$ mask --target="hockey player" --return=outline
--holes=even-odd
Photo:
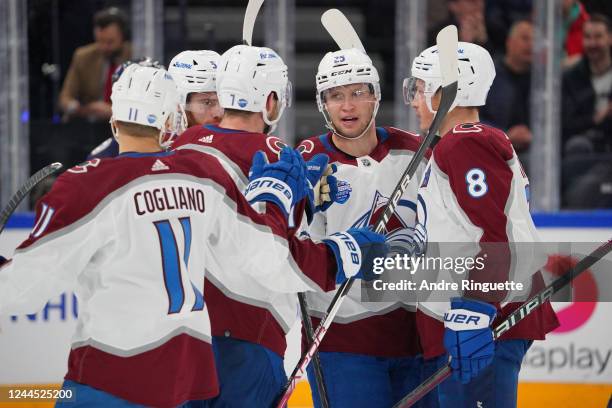
[[[319,65],[316,80],[318,107],[325,119],[329,132],[304,140],[298,148],[307,160],[319,152],[330,156],[330,162],[337,167],[338,201],[323,212],[318,212],[308,230],[313,238],[349,228],[369,226],[375,223],[420,143],[418,136],[392,127],[376,127],[375,120],[381,97],[378,73],[370,58],[360,49],[352,48],[325,54]],[[390,407],[421,381],[421,363],[420,350],[415,321],[415,306],[399,302],[362,302],[360,285],[354,285],[322,341],[319,354],[330,407]],[[395,246],[414,254],[420,240],[414,232],[417,191],[418,185],[412,184],[400,200],[397,212],[387,226],[387,239],[393,251]],[[333,293],[309,293],[307,297],[314,328],[318,325],[322,316],[331,302]],[[312,385],[313,399],[316,407],[322,406],[317,387]],[[311,364],[308,369],[309,384],[316,384]],[[415,177],[419,177],[425,166],[424,161]]]
[[[211,404],[216,407],[269,406],[278,396],[286,380],[283,363],[286,346],[285,336],[296,319],[297,298],[295,294],[276,293],[263,286],[256,280],[246,279],[239,270],[232,271],[235,275],[235,281],[211,268],[206,281],[207,303],[210,309],[214,348],[221,387],[220,395]],[[246,186],[253,153],[260,150],[265,152],[269,161],[274,161],[285,144],[279,139],[268,134],[280,119],[284,110],[290,103],[291,92],[286,67],[279,55],[270,48],[239,45],[231,48],[222,55],[217,74],[217,94],[224,111],[221,124],[190,128],[179,137],[173,147],[178,150],[193,150],[217,156],[238,185]],[[303,211],[301,207],[294,212],[293,225],[299,225]],[[289,260],[301,266],[308,266],[307,259]],[[326,290],[335,289],[335,283],[331,281]],[[317,163],[324,170],[326,161]]]
[[[345,236],[336,236],[322,245],[304,241],[298,245],[287,241],[287,216],[294,205],[306,195],[305,167],[300,156],[289,149],[283,150],[279,163],[269,164],[259,155],[247,196],[253,202],[269,202],[267,215],[258,215],[214,157],[189,151],[164,152],[160,144],[177,102],[176,86],[165,70],[131,65],[112,88],[112,127],[120,145],[120,156],[110,159],[96,159],[72,168],[58,178],[51,192],[42,198],[37,208],[36,224],[29,237],[18,249],[12,259],[0,267],[0,314],[19,314],[37,312],[50,297],[74,286],[79,300],[79,319],[72,343],[64,386],[73,390],[74,401],[59,402],[57,406],[84,407],[137,406],[174,407],[192,400],[206,400],[218,394],[207,303],[202,293],[205,270],[215,269],[220,272],[249,274],[260,284],[282,291],[299,286],[306,290],[311,286],[297,271],[281,268],[289,257],[288,248],[305,245],[312,262],[318,262],[322,269],[335,268],[335,256],[340,261],[338,275],[350,276],[362,265],[346,262]],[[382,241],[373,234],[362,233],[356,239],[381,247],[371,239]]]
[[[96,158],[104,158],[117,156],[119,151],[119,146],[115,137],[111,136],[94,148],[87,156],[86,160],[92,160]],[[135,63],[145,67],[150,67],[162,69],[166,68],[158,62],[149,57],[145,57],[135,62],[127,61],[117,67],[112,76],[112,83],[116,82],[127,67]]]
[[[167,136],[170,140],[189,127],[208,124],[218,124],[223,111],[219,104],[216,94],[216,71],[220,55],[214,51],[202,50],[194,51],[190,50],[179,53],[171,60],[168,71],[176,83],[179,91],[179,114],[174,116],[177,123],[173,125],[173,134]],[[110,157],[116,156],[118,152],[118,146],[116,140],[111,137],[92,150],[87,159]],[[152,61],[149,57],[137,63],[143,66],[151,66],[157,68],[164,68],[156,61]],[[128,62],[119,67],[114,77],[118,78],[125,67],[132,63]]]
[[[172,76],[176,83],[180,93],[180,107],[185,113],[186,123],[182,124],[183,129],[179,130],[179,135],[186,128],[199,125],[218,124],[221,119],[223,110],[220,106],[216,93],[216,72],[220,55],[213,51],[202,50],[194,51],[182,51],[171,60],[168,71]]]
[[[484,269],[479,272],[472,269],[469,276],[481,281],[507,279],[510,274],[510,246],[520,242],[533,243],[539,240],[528,209],[528,180],[506,135],[500,130],[479,122],[478,107],[483,106],[495,75],[494,65],[488,51],[477,45],[460,41],[458,50],[459,76],[457,98],[440,126],[441,139],[436,145],[419,189],[418,220],[425,225],[429,242],[428,249],[432,243],[475,243],[480,250],[477,256],[491,255],[484,264]],[[515,407],[518,376],[522,359],[533,340],[541,340],[559,324],[548,302],[493,343],[492,328],[520,305],[514,302],[501,306],[501,299],[487,299],[484,294],[473,292],[451,300],[448,312],[449,302],[419,302],[417,321],[425,358],[436,358],[439,366],[446,364],[450,354],[453,376],[439,386],[439,402],[441,407]],[[405,94],[421,121],[421,128],[428,128],[440,102],[440,64],[436,46],[424,50],[412,63],[412,79],[405,81]]]

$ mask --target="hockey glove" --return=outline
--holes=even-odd
[[[300,154],[296,151],[288,147],[284,147],[277,162],[271,164],[267,162],[267,157],[263,151],[259,151],[255,153],[250,173],[251,177],[250,182],[245,192],[245,197],[251,204],[263,201],[272,202],[278,205],[284,212],[288,216],[291,212],[294,205],[306,196],[306,166]]]
[[[387,242],[389,245],[389,253],[412,256],[417,257],[425,253],[427,241],[427,233],[423,225],[418,222],[413,229],[409,227],[397,230],[387,235]]]
[[[383,235],[374,232],[366,228],[352,228],[345,232],[340,232],[330,235],[322,240],[334,253],[337,263],[336,283],[340,284],[352,277],[369,281],[374,279],[377,275],[373,273],[373,267],[374,259],[380,257],[386,257],[388,250],[388,246]]]
[[[465,298],[452,298],[451,303],[451,310],[444,315],[445,330],[444,335],[444,345],[451,358],[451,366],[454,378],[463,384],[467,384],[492,362],[494,356],[495,348],[492,330],[490,326],[496,314],[495,307],[486,303]]]
[[[4,257],[0,255],[0,267],[6,263],[9,261]]]
[[[337,179],[332,175],[336,170],[336,164],[328,165],[329,157],[325,154],[320,153],[312,157],[310,161],[306,162],[307,168],[307,179],[309,184],[308,195],[308,200],[306,209],[308,224],[312,221],[313,215],[317,212],[322,212],[327,210],[333,203],[337,201],[338,188],[337,183]]]

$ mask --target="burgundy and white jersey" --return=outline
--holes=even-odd
[[[458,125],[447,133],[435,147],[419,189],[418,220],[425,226],[428,236],[428,256],[433,246],[438,243],[437,251],[444,251],[444,246],[451,252],[461,249],[462,257],[479,257],[491,250],[495,252],[494,256],[485,257],[484,269],[477,272],[472,269],[470,277],[482,282],[493,282],[509,280],[530,284],[532,276],[545,262],[546,258],[533,250],[537,245],[512,245],[516,243],[536,243],[540,240],[529,212],[529,183],[510,141],[501,130],[479,123]],[[451,304],[442,301],[428,302],[419,302],[418,322],[421,339],[427,357],[443,353],[442,338],[443,327],[441,320]],[[543,339],[545,334],[556,327],[557,323],[554,313],[548,303],[501,338]],[[519,305],[515,303],[500,305],[501,299],[497,299],[498,315],[493,327]],[[452,281],[451,276],[439,275],[438,280]],[[436,252],[436,256],[444,257],[449,254]]]
[[[326,153],[337,167],[335,175],[339,181],[341,193],[339,202],[333,204],[324,213],[317,213],[307,231],[313,239],[354,227],[363,227],[374,225],[382,213],[385,205],[420,144],[420,139],[417,135],[392,127],[378,127],[376,131],[379,143],[368,156],[353,157],[337,149],[332,140],[331,133],[309,138],[301,143],[298,148],[306,160],[318,153]],[[361,302],[361,284],[354,284],[343,302],[321,345],[320,350],[334,352],[347,352],[380,356],[409,356],[419,353],[418,337],[416,333],[415,314],[415,305],[401,302]],[[387,236],[400,229],[415,226],[418,184],[427,160],[423,160],[414,177],[416,182],[411,183],[399,202],[396,212],[387,226]],[[319,293],[309,292],[307,298],[314,325],[318,325],[335,293]]]
[[[286,348],[285,336],[295,322],[297,315],[297,298],[295,293],[302,291],[296,286],[292,294],[280,293],[261,284],[258,279],[249,277],[239,269],[231,270],[209,269],[207,273],[206,288],[207,299],[211,314],[212,332],[214,336],[229,336],[262,345],[283,356]],[[285,144],[276,137],[263,134],[221,128],[209,125],[189,128],[173,143],[173,148],[180,151],[185,150],[211,154],[217,157],[226,170],[232,177],[239,188],[244,189],[248,183],[248,174],[254,154],[260,150],[265,152],[270,162],[277,161],[280,151]],[[281,269],[289,269],[302,270],[305,276],[309,276],[314,284],[308,290],[315,290],[317,286],[324,290],[332,290],[335,286],[335,262],[323,264],[308,256],[308,251],[295,251],[310,240],[298,240],[293,234],[293,228],[289,238],[294,257],[289,259]],[[299,215],[303,213],[303,203],[296,207],[295,213],[298,217],[294,222],[299,224]],[[272,268],[276,266],[263,261],[262,265]],[[248,271],[251,265],[247,263],[241,266]]]
[[[211,344],[211,332],[207,294],[204,290],[204,273],[210,269],[222,274],[249,276],[261,286],[280,291],[310,290],[314,284],[296,268],[286,268],[292,243],[287,241],[287,222],[282,212],[271,205],[266,216],[255,212],[216,159],[208,154],[195,154],[188,150],[151,154],[127,153],[111,159],[96,159],[70,169],[58,178],[52,189],[38,204],[35,227],[11,260],[0,268],[0,314],[23,314],[38,312],[50,297],[74,287],[79,301],[79,315],[69,357],[67,379],[86,384],[132,402],[149,406],[176,406],[185,401],[212,398],[219,392]],[[324,244],[312,244],[307,255],[320,265],[335,263]]]

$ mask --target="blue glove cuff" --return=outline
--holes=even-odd
[[[287,216],[291,213],[293,196],[293,193],[289,185],[278,179],[270,177],[260,177],[250,182],[245,192],[245,197],[250,204],[263,201],[273,202],[281,208]]]
[[[495,317],[496,313],[495,307],[487,303],[463,298],[453,298],[451,301],[451,309],[444,316],[444,321],[445,327],[451,330],[457,331],[484,329],[489,327]]]
[[[333,252],[336,258],[337,266],[336,282],[339,284],[345,281],[346,279],[357,275],[361,267],[361,250],[355,239],[350,234],[339,232],[337,232],[323,239],[323,241]]]

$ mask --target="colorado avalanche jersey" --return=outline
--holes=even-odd
[[[436,256],[445,257],[444,248],[451,252],[460,248],[463,256],[470,257],[484,256],[484,267],[479,271],[472,270],[467,276],[481,282],[520,281],[529,285],[534,278],[533,274],[542,266],[546,259],[531,250],[535,248],[539,238],[529,212],[529,183],[511,144],[506,135],[500,130],[481,123],[457,125],[444,136],[435,147],[419,189],[418,219],[426,228],[429,242],[427,255],[431,255],[432,248],[437,247]],[[418,320],[420,337],[427,358],[443,353],[442,336],[443,331],[442,316],[450,306],[449,302],[437,300],[419,302]],[[543,339],[546,333],[554,329],[558,323],[550,305],[546,304],[505,334],[502,338]],[[502,307],[503,299],[496,299],[492,302],[498,306],[498,315],[493,327],[521,304],[509,303]],[[452,277],[438,276],[438,280]]]
[[[291,257],[288,249],[296,245],[287,241],[287,222],[280,210],[270,204],[267,215],[255,213],[215,157],[186,150],[151,154],[126,153],[111,159],[95,159],[69,170],[58,178],[52,189],[38,204],[35,226],[29,237],[17,250],[12,260],[0,267],[0,314],[34,313],[41,309],[50,297],[75,286],[79,304],[78,324],[72,342],[66,379],[89,385],[135,403],[151,406],[175,406],[187,400],[207,399],[219,393],[212,351],[208,301],[204,293],[204,271],[215,270],[217,274],[247,274],[262,287],[279,291],[310,290],[313,285],[310,280],[286,265]],[[320,265],[335,264],[325,244],[306,244],[307,256]]]
[[[418,136],[392,127],[378,127],[376,131],[378,140],[377,146],[368,156],[353,157],[336,148],[329,133],[307,139],[300,144],[298,148],[307,160],[317,153],[326,153],[337,167],[335,175],[339,181],[341,193],[338,202],[330,206],[325,212],[316,214],[307,231],[313,239],[353,227],[373,226],[380,216],[390,196],[419,146],[420,140]],[[415,320],[415,305],[402,302],[361,302],[361,284],[354,284],[343,302],[321,345],[320,351],[344,352],[393,357],[416,355],[420,352]],[[401,198],[396,212],[387,226],[387,236],[401,229],[415,225],[418,182],[412,182]],[[334,293],[307,293],[308,303],[315,327],[331,302]],[[426,163],[425,159],[415,174],[415,181],[420,180]]]
[[[225,271],[209,269],[206,280],[206,289],[208,305],[211,311],[212,332],[214,336],[229,336],[262,345],[283,356],[286,348],[285,336],[295,321],[297,314],[297,298],[294,294],[300,291],[297,286],[292,295],[271,290],[256,279],[245,277],[245,273],[239,270]],[[248,183],[248,174],[254,153],[260,150],[265,152],[270,162],[277,161],[280,151],[285,144],[278,138],[264,134],[219,128],[215,126],[208,125],[189,128],[175,141],[173,148],[177,150],[186,150],[207,153],[216,156],[240,188],[245,188]],[[329,270],[335,271],[335,264],[322,264],[307,256],[296,256],[284,268],[302,269],[322,290],[332,290],[335,286],[334,273],[330,275]],[[303,212],[303,205],[295,211],[298,215]],[[245,263],[242,267],[248,270],[251,266]],[[298,240],[292,235],[293,242]]]

